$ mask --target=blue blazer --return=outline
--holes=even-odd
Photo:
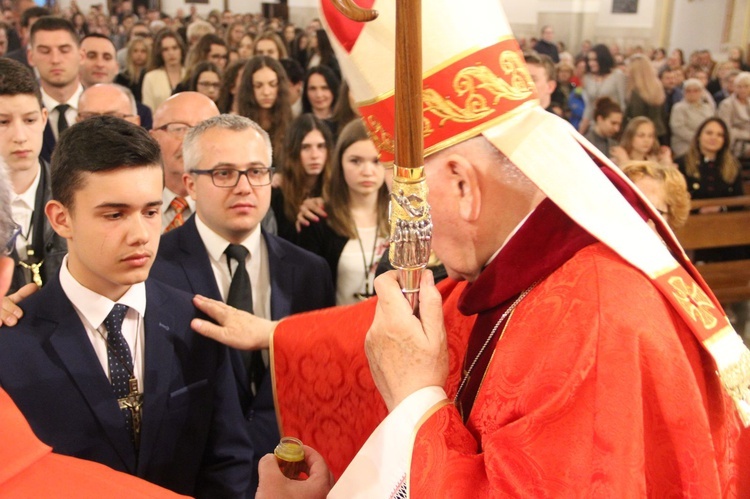
[[[271,282],[271,319],[277,320],[292,314],[333,306],[335,302],[335,294],[327,264],[322,258],[264,231],[263,236],[266,242]],[[205,246],[197,230],[195,216],[191,216],[184,225],[162,236],[158,253],[150,275],[181,290],[218,300],[222,300]],[[232,359],[240,401],[247,423],[257,462],[264,454],[272,452],[280,438],[275,414],[271,377],[267,371],[257,395],[253,397],[248,384],[247,374],[239,351],[232,350]],[[257,484],[255,474],[251,490]]]
[[[244,497],[249,486],[253,454],[238,402],[227,348],[190,331],[189,322],[197,313],[188,295],[152,279],[146,281],[144,400],[139,452],[137,456],[110,384],[102,368],[78,315],[56,277],[24,302],[25,315],[18,325],[0,333],[0,385],[10,394],[39,438],[59,453],[98,462],[157,484],[179,493],[201,497]]]

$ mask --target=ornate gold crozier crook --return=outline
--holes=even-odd
[[[421,0],[395,0],[397,4],[396,16],[395,93],[395,147],[394,178],[390,204],[390,249],[389,255],[391,263],[398,271],[399,281],[403,292],[415,311],[418,305],[418,296],[421,273],[426,267],[430,257],[432,227],[425,180],[423,134]],[[351,0],[332,0],[335,7],[344,15],[353,20],[364,22],[376,19],[377,11],[362,9]]]

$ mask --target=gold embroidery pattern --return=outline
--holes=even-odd
[[[681,306],[694,321],[700,321],[706,329],[710,329],[716,326],[718,321],[714,315],[715,307],[708,297],[703,291],[694,281],[690,287],[685,282],[682,277],[674,276],[667,280],[674,290],[673,295]]]
[[[378,150],[379,151],[393,154],[395,151],[395,145],[392,136],[388,133],[380,122],[372,114],[366,118],[367,127],[370,133],[370,137]]]
[[[478,121],[498,111],[488,103],[488,96],[492,99],[492,106],[496,106],[502,99],[517,101],[526,99],[532,96],[534,89],[533,84],[521,58],[516,52],[508,50],[501,53],[499,60],[500,69],[510,83],[486,66],[480,65],[464,68],[457,73],[453,81],[453,88],[458,97],[465,97],[463,106],[458,105],[431,88],[425,88],[423,92],[423,103],[424,111],[432,113],[440,119],[439,126],[443,125],[448,121],[463,123]]]
[[[423,115],[423,135],[425,138],[432,134],[434,131],[434,129],[431,122],[427,117]]]

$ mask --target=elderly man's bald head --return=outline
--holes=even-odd
[[[81,121],[99,115],[108,115],[118,117],[137,125],[140,125],[140,118],[138,114],[134,98],[131,92],[126,88],[116,84],[98,84],[86,89],[81,95],[79,102],[79,107],[77,121]]]
[[[204,95],[197,92],[183,92],[175,95],[166,100],[154,112],[152,136],[156,139],[160,146],[164,163],[166,188],[178,195],[186,196],[187,192],[182,179],[184,170],[182,152],[182,143],[185,133],[200,122],[219,115],[220,113],[215,103]]]

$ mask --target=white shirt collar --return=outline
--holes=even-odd
[[[78,311],[93,327],[98,329],[102,324],[117,302],[137,311],[141,317],[145,317],[146,305],[146,297],[145,282],[134,284],[128,290],[119,300],[115,302],[83,286],[73,277],[68,268],[68,256],[66,255],[63,260],[60,271],[60,283],[63,290],[73,305]]]
[[[39,168],[35,177],[30,186],[21,194],[13,194],[12,204],[18,206],[22,206],[25,208],[33,211],[36,199],[36,192],[39,185],[41,174],[41,168]]]
[[[216,261],[221,261],[223,254],[230,243],[225,239],[210,228],[201,220],[200,216],[196,214],[195,219],[198,232],[203,242],[210,257]],[[246,248],[250,253],[251,261],[261,257],[261,224],[259,223],[248,236],[240,244]]]
[[[59,105],[64,103],[59,102],[46,93],[44,89],[40,86],[42,96],[42,100],[46,109],[51,112],[53,110]],[[79,99],[84,90],[83,86],[79,82],[79,85],[77,89],[67,102],[63,102],[69,105],[73,108],[77,110],[78,106]]]

